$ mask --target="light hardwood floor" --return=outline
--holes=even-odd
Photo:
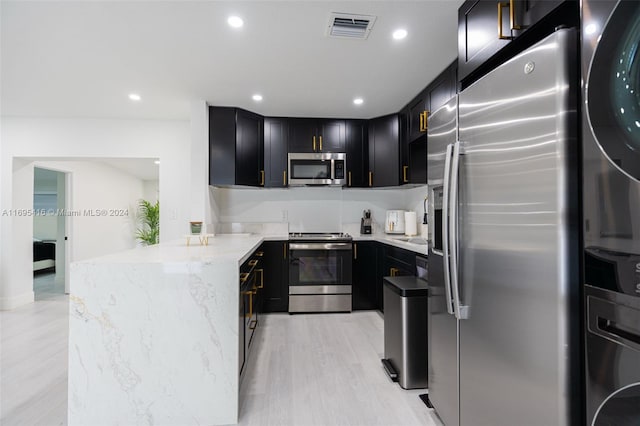
[[[380,363],[383,352],[383,319],[377,312],[355,312],[350,314],[295,315],[281,314],[264,315],[241,388],[240,425],[441,425],[433,413],[417,397],[423,391],[405,391],[386,377]],[[22,308],[0,313],[0,424],[4,426],[25,425],[66,425],[67,414],[68,297],[63,295],[52,294]]]

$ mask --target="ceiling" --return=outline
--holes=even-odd
[[[457,10],[463,1],[360,1],[340,2],[318,1],[112,1],[81,2],[49,1],[3,1],[0,6],[1,98],[2,115],[23,116],[189,119],[191,101],[205,99],[209,104],[239,106],[265,115],[369,118],[397,111],[457,57]],[[328,38],[326,29],[331,12],[373,15],[378,18],[367,40]],[[226,22],[229,15],[242,16],[245,26],[234,30]],[[403,40],[394,40],[390,34],[397,28],[405,28],[409,35]],[[143,100],[135,103],[127,98],[133,92],[140,94]],[[250,98],[259,92],[264,99],[258,104]],[[357,107],[351,100],[361,96],[365,102]]]

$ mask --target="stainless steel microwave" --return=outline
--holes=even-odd
[[[303,185],[324,185],[343,186],[347,184],[346,177],[346,153],[288,153],[288,183],[290,186]]]

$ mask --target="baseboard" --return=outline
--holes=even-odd
[[[4,311],[7,310],[11,310],[34,302],[34,291],[30,291],[20,295],[11,297],[0,297],[0,310]]]

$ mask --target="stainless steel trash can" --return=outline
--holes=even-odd
[[[398,276],[394,277],[385,277],[383,293],[385,311],[384,316],[384,355],[383,364],[389,375],[393,380],[397,380],[402,388],[407,389],[427,388],[428,363],[427,356],[427,307],[428,287],[427,282],[416,277],[410,276]]]

